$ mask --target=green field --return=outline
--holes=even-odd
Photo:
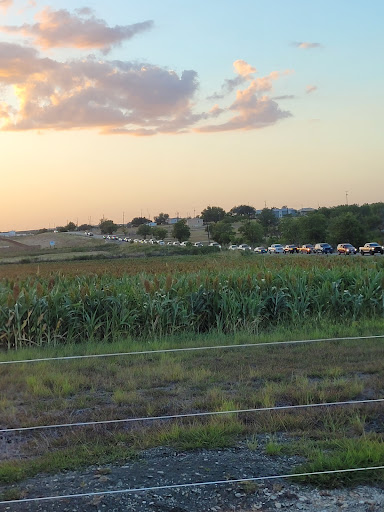
[[[0,334],[4,361],[65,355],[146,350],[194,346],[265,343],[263,347],[237,348],[194,352],[140,355],[107,358],[0,365],[0,423],[10,428],[34,425],[252,408],[380,398],[384,397],[383,338],[323,342],[289,346],[268,346],[268,342],[384,334],[383,297],[384,265],[381,259],[359,259],[315,257],[256,257],[252,254],[217,254],[183,256],[2,266],[0,286]],[[111,462],[120,463],[147,447],[169,445],[179,450],[233,446],[241,439],[253,450],[259,433],[273,434],[265,452],[274,457],[284,453],[301,455],[308,461],[297,471],[347,468],[381,465],[384,461],[383,405],[379,403],[348,406],[238,414],[137,424],[75,428],[18,434],[17,449],[3,454],[0,464],[0,483],[11,484],[36,474]],[[384,481],[380,471],[317,478],[316,482],[327,486],[366,481]],[[282,433],[289,441],[281,441]]]

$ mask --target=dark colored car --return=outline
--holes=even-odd
[[[356,248],[349,243],[344,243],[342,244],[338,244],[337,249],[339,255],[341,254],[348,255],[352,254],[356,254],[357,250]]]
[[[298,253],[299,251],[297,245],[293,244],[289,244],[284,246],[284,252],[285,254],[289,253],[293,254],[294,253]]]
[[[333,247],[327,243],[319,243],[315,245],[315,249],[314,249],[317,254],[332,254],[333,252]]]

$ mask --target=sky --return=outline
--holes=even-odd
[[[172,216],[194,216],[208,206],[220,206],[227,210],[242,203],[256,208],[289,206],[295,208],[339,205],[346,202],[359,204],[383,201],[384,181],[382,127],[384,112],[384,30],[384,2],[380,0],[324,0],[320,1],[298,0],[208,0],[140,0],[84,0],[84,4],[76,0],[0,0],[0,170],[1,176],[0,231],[51,228],[71,222],[96,224],[104,217],[120,223],[141,215],[151,218],[163,211]]]

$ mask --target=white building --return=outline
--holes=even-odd
[[[196,228],[203,227],[203,219],[195,217],[196,218],[193,218],[187,219],[187,225],[192,228]]]

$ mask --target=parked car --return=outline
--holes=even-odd
[[[230,250],[238,250],[238,246],[234,244],[231,245],[227,248]]]
[[[260,247],[256,247],[254,250],[255,253],[264,254],[268,252],[266,248],[261,246]]]
[[[201,242],[195,242],[194,245],[196,247],[203,247],[203,243]]]
[[[366,243],[364,246],[359,248],[359,251],[361,255],[366,255],[364,254],[370,255],[379,254],[383,254],[383,247],[378,244],[379,243],[373,242],[369,242],[371,243]]]
[[[268,248],[268,253],[272,254],[273,253],[277,254],[278,253],[284,254],[284,247],[280,244],[273,244],[269,247]]]
[[[314,252],[314,246],[311,244],[304,244],[299,248],[299,252],[305,254],[310,254]]]
[[[189,244],[188,243],[187,241],[184,241],[180,243],[180,246],[185,247]]]
[[[342,254],[346,255],[355,254],[357,253],[357,249],[349,243],[341,243],[343,244],[338,244],[337,249],[339,255]]]
[[[314,248],[314,252],[318,254],[332,254],[333,252],[333,247],[327,243],[317,243]]]
[[[247,244],[241,244],[238,246],[238,250],[246,251],[250,251],[253,249]]]
[[[157,244],[163,246],[165,245],[165,242],[163,240],[159,240],[158,242],[157,240]]]
[[[209,245],[210,247],[214,247],[218,249],[221,249],[221,245],[219,243],[215,242],[211,242]]]
[[[285,254],[289,253],[293,254],[294,253],[298,253],[298,248],[296,244],[289,244],[284,246],[284,252]]]

